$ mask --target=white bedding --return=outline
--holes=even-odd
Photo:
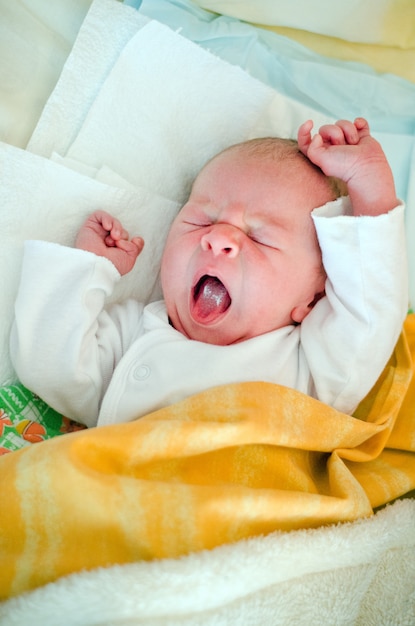
[[[3,297],[0,343],[4,356],[0,364],[0,385],[14,379],[7,348],[20,267],[23,240],[41,238],[71,245],[78,228],[89,212],[98,207],[105,207],[121,217],[131,233],[143,234],[146,241],[145,251],[131,274],[123,280],[116,294],[117,298],[133,296],[146,301],[158,297],[157,270],[166,230],[187,194],[190,183],[205,161],[225,146],[255,135],[273,132],[286,135],[302,120],[311,115],[321,123],[328,118],[273,90],[236,67],[217,58],[158,22],[148,20],[135,11],[113,0],[95,0],[55,89],[46,105],[26,151],[0,143],[0,198],[5,244],[1,249]],[[118,26],[115,37],[110,37],[115,21]]]
[[[371,626],[413,626],[415,618],[415,500],[395,503],[371,519],[326,528],[288,533],[276,533],[174,560],[166,560],[112,567],[73,575],[0,605],[0,626],[55,626],[60,623],[69,626]]]
[[[42,237],[69,244],[86,213],[101,203],[102,187],[95,192],[92,180],[111,185],[105,205],[124,216],[123,203],[131,204],[132,200],[112,201],[113,195],[134,194],[136,210],[129,212],[126,222],[131,231],[145,235],[147,242],[146,251],[132,275],[123,282],[122,295],[142,297],[143,276],[148,277],[151,248],[155,249],[153,271],[158,262],[163,235],[179,206],[185,199],[192,179],[206,160],[225,146],[252,136],[268,134],[294,135],[299,124],[310,116],[318,125],[334,118],[337,111],[325,112],[327,103],[312,108],[304,94],[303,70],[300,64],[290,64],[299,50],[282,47],[290,72],[290,83],[283,93],[256,79],[238,67],[223,60],[144,14],[162,11],[165,0],[144,1],[139,12],[114,0],[95,0],[57,83],[44,109],[27,147],[28,151],[46,158],[30,161],[30,155],[3,145],[0,152],[4,164],[0,172],[2,212],[15,218],[3,220],[6,244],[0,254],[5,269],[13,258],[12,269],[3,274],[4,299],[0,344],[6,355],[0,368],[0,383],[10,382],[13,374],[7,355],[7,346],[23,241],[28,238]],[[395,171],[399,193],[411,206],[415,191],[414,169],[410,163],[413,139],[404,129],[401,114],[395,133],[389,123],[388,132],[373,130],[382,139]],[[72,183],[68,194],[67,167],[88,176],[89,202],[80,191],[86,183]],[[37,184],[39,163],[50,179],[54,194],[49,193],[48,185]],[[350,88],[350,114],[357,89],[361,91],[362,73],[356,71],[356,89]],[[175,24],[182,9],[173,2],[172,13],[164,12]],[[414,232],[415,213],[408,207],[408,234]],[[217,38],[216,30],[209,30],[204,42],[205,48]],[[381,77],[372,77],[378,93],[385,89]],[[199,24],[187,23],[188,35],[194,37]],[[415,290],[415,272],[411,272],[411,296]],[[159,293],[148,289],[144,293],[145,300]],[[415,261],[414,246],[410,246],[411,266]],[[400,107],[406,111],[407,95]],[[395,99],[390,102],[391,109],[396,106]],[[218,29],[217,21],[210,28]]]

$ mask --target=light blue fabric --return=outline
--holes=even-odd
[[[415,85],[393,74],[378,74],[370,67],[360,63],[341,61],[320,55],[288,38],[229,17],[205,11],[188,0],[125,0],[125,4],[136,8],[142,13],[167,25],[224,60],[240,66],[256,78],[269,85],[276,90],[336,119],[343,118],[352,119],[360,114],[368,118],[373,134],[381,141],[394,172],[398,195],[406,200],[409,180],[415,133]]]

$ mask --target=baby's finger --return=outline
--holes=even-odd
[[[324,142],[329,143],[333,145],[344,145],[346,142],[343,130],[338,124],[328,124],[322,126],[319,130],[319,134],[322,138]]]
[[[308,120],[299,127],[297,135],[297,139],[298,145],[301,151],[306,155],[309,146],[311,142],[311,131],[313,127],[313,120]]]
[[[118,221],[118,223],[114,225],[113,229],[111,229],[110,236],[117,241],[120,240],[128,240],[129,236],[128,231],[124,229],[120,223]]]
[[[136,236],[138,237],[133,237],[131,241],[136,246],[138,250],[138,253],[139,255],[144,247],[144,240],[142,237]]]
[[[322,136],[318,133],[313,136],[313,137],[310,144],[310,151],[314,151],[322,147],[324,142]]]
[[[114,245],[114,242],[120,239],[128,239],[128,233],[123,227],[120,221],[116,218],[104,211],[99,211],[95,213],[97,218],[98,219],[103,230],[107,233],[106,240],[107,245],[111,246]]]
[[[360,137],[366,136],[370,135],[370,128],[368,123],[366,119],[361,117],[359,117],[355,119],[354,123],[356,128],[359,133]]]
[[[106,225],[102,224],[103,228],[107,231],[107,235],[105,237],[105,242],[108,247],[112,247],[116,246],[118,242],[124,240],[128,240],[129,236],[128,233],[122,226],[118,220],[113,219],[112,226],[108,224],[111,227],[106,229]]]
[[[359,142],[359,134],[357,129],[354,123],[348,120],[340,120],[335,123],[342,131],[347,144],[354,145]]]
[[[109,247],[114,247],[117,245],[115,239],[110,236],[112,235],[107,235],[104,240],[106,246]]]
[[[97,211],[95,215],[97,219],[101,225],[102,228],[109,233],[110,233],[114,226],[118,221],[118,220],[111,215],[104,211]]]
[[[117,247],[125,252],[130,255],[136,256],[140,253],[144,246],[144,240],[140,237],[134,237],[131,241],[123,239],[117,241],[116,244]]]

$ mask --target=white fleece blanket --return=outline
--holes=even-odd
[[[191,555],[181,559],[132,564],[73,575],[0,605],[0,626],[57,626],[119,626],[129,624],[155,626],[263,626],[412,626],[415,622],[415,500],[395,503],[367,520],[314,530],[277,533]]]

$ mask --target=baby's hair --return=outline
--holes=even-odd
[[[259,137],[235,144],[225,148],[223,152],[227,152],[229,150],[239,150],[244,152],[249,155],[260,157],[264,157],[279,160],[282,158],[296,158],[302,152],[299,150],[298,143],[293,139],[274,137]]]
[[[335,198],[347,195],[347,186],[341,179],[326,176],[319,167],[310,161],[301,151],[296,140],[288,138],[274,137],[262,137],[256,138],[232,145],[222,151],[222,154],[234,150],[238,150],[250,156],[274,160],[278,161],[285,160],[301,160],[320,173],[325,177]]]

